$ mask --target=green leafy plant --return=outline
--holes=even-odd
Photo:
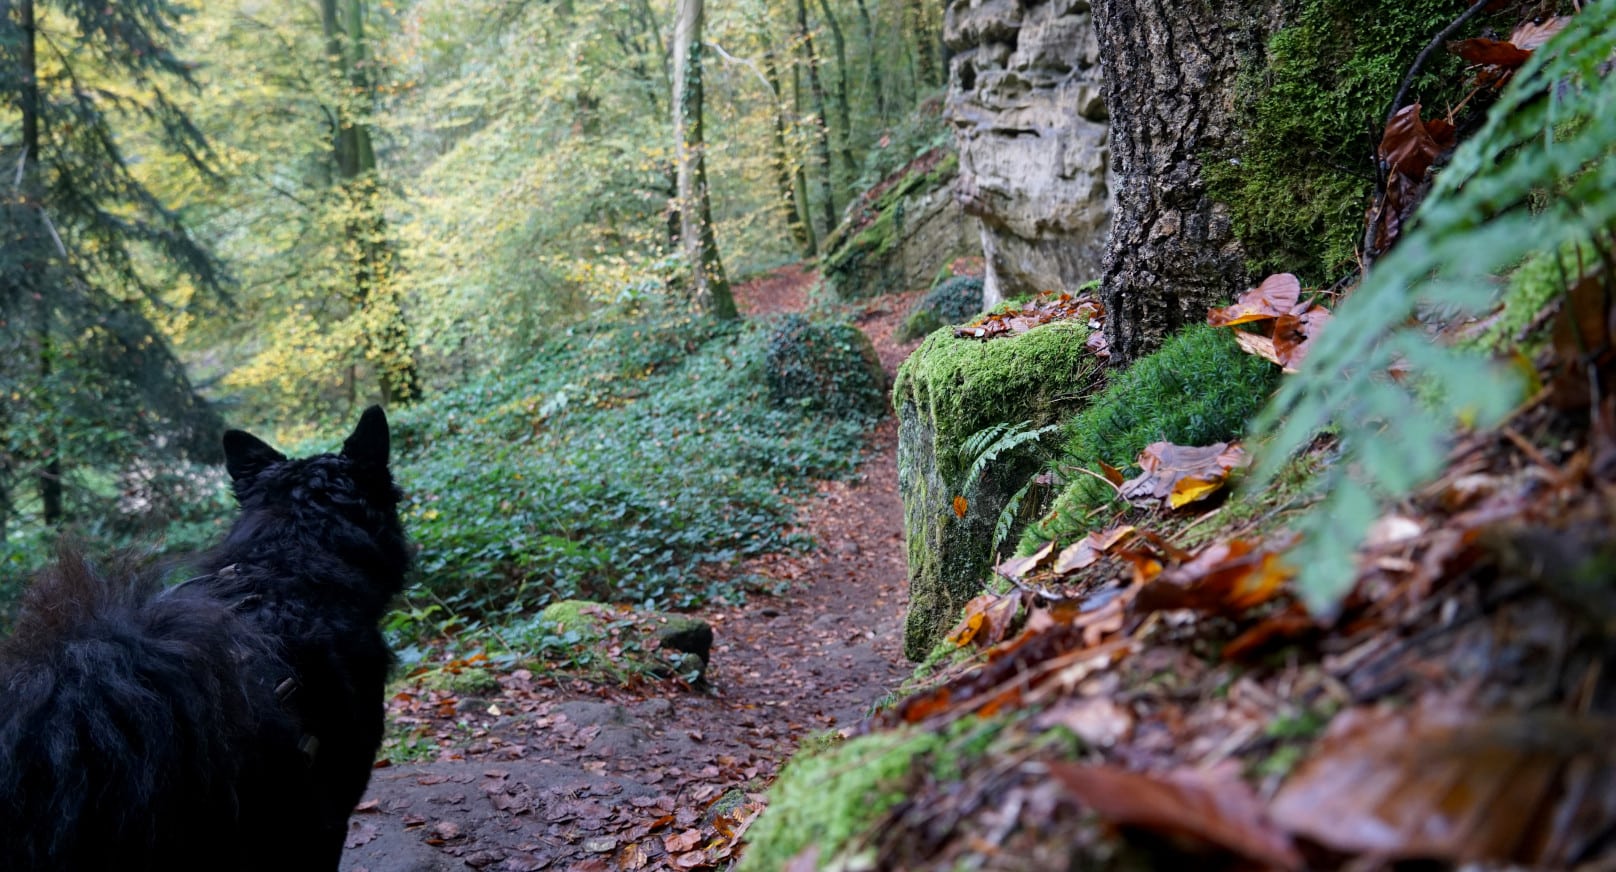
[[[1036,428],[1029,422],[1010,423],[1002,422],[979,431],[967,439],[961,448],[963,456],[972,458],[964,484],[958,489],[960,493],[969,493],[989,467],[1001,456],[1015,452],[1029,445],[1034,445],[1045,436],[1060,429],[1059,423]],[[996,553],[1007,537],[1036,476],[1029,476],[1027,480],[1009,499],[996,520],[990,551]]]
[[[944,326],[963,323],[980,314],[983,304],[983,279],[972,276],[954,276],[941,282],[914,305],[895,335],[897,341],[904,342],[926,335]]]
[[[1259,487],[1325,426],[1337,426],[1343,456],[1321,475],[1322,498],[1299,523],[1305,539],[1291,559],[1300,568],[1299,589],[1310,607],[1328,614],[1348,589],[1354,576],[1352,554],[1383,502],[1408,493],[1440,471],[1451,433],[1465,423],[1485,426],[1503,416],[1520,397],[1520,387],[1502,368],[1488,368],[1477,353],[1436,343],[1413,316],[1431,308],[1458,314],[1483,312],[1494,303],[1498,288],[1495,276],[1534,252],[1550,251],[1609,231],[1616,216],[1616,115],[1607,109],[1616,98],[1616,79],[1604,69],[1616,44],[1616,3],[1587,4],[1558,37],[1536,51],[1504,92],[1483,129],[1463,144],[1438,177],[1412,228],[1335,313],[1298,375],[1286,382],[1256,424],[1273,436],[1261,456],[1254,484]],[[1399,361],[1415,374],[1394,380],[1386,374]]]

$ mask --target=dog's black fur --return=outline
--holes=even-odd
[[[383,732],[383,687],[392,659],[377,625],[408,569],[409,551],[396,511],[400,496],[388,469],[389,433],[382,410],[367,409],[340,453],[291,461],[246,432],[227,431],[223,441],[240,513],[221,544],[200,559],[201,575],[165,592],[152,571],[118,565],[99,572],[69,553],[25,594],[13,636],[0,645],[0,870],[65,872],[119,870],[336,870],[349,815],[363,794]]]

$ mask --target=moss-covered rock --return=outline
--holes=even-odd
[[[826,865],[845,849],[851,839],[869,828],[885,813],[904,799],[917,757],[942,747],[944,737],[912,728],[863,736],[814,753],[795,756],[769,791],[768,807],[748,831],[748,847],[737,872],[770,872],[784,868],[792,858],[811,844],[819,848],[821,865]]]
[[[894,339],[899,342],[906,342],[929,334],[945,326],[964,323],[981,312],[984,304],[984,287],[982,278],[971,276],[954,276],[941,282],[915,304],[895,334]]]
[[[677,675],[699,682],[705,672],[714,636],[712,628],[707,622],[684,615],[639,610],[583,600],[566,600],[550,604],[522,633],[554,643],[557,639],[580,652],[614,643],[622,653],[622,660],[604,668],[607,673],[647,673],[666,677]],[[574,657],[577,662],[595,663],[596,657]]]
[[[957,156],[937,149],[917,159],[873,187],[863,202],[855,205],[847,219],[825,238],[820,266],[826,289],[839,299],[855,299],[924,286],[943,264],[956,257],[981,254],[979,234],[954,201],[952,186],[958,172]]]
[[[1113,377],[1099,397],[1063,425],[1059,466],[1097,471],[1101,461],[1131,473],[1140,450],[1161,439],[1184,445],[1207,445],[1237,437],[1278,383],[1279,367],[1241,350],[1229,329],[1196,325],[1179,332],[1155,352]],[[1092,528],[1091,512],[1113,501],[1114,491],[1096,478],[1075,474],[1056,497],[1049,514],[1026,530],[1019,550],[1028,551],[1051,539],[1068,540]]]
[[[850,324],[813,322],[798,313],[779,318],[768,338],[766,353],[766,377],[772,403],[779,406],[799,406],[843,416],[879,417],[885,410],[886,376],[872,343],[864,333]]]
[[[905,654],[916,661],[924,657],[958,617],[964,604],[981,589],[992,562],[991,543],[997,517],[1020,486],[1038,469],[1036,461],[1025,458],[997,462],[968,489],[961,493],[972,458],[962,455],[967,438],[993,424],[1029,422],[1035,427],[1050,423],[1078,408],[1099,376],[1100,366],[1083,347],[1088,328],[1076,322],[1055,322],[1017,336],[984,342],[956,338],[947,329],[932,334],[900,368],[894,390],[894,403],[899,415],[899,488],[904,501],[910,600],[905,636]],[[956,496],[964,498],[964,515],[956,513]]]

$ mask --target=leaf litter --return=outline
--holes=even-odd
[[[904,807],[867,837],[888,868],[945,869],[962,862],[989,869],[1067,868],[1077,855],[1110,869],[1120,836],[1160,866],[1207,860],[1252,868],[1375,868],[1393,862],[1607,868],[1616,855],[1616,597],[1607,567],[1616,564],[1616,400],[1595,390],[1616,374],[1616,299],[1604,275],[1576,281],[1538,364],[1544,388],[1497,429],[1463,435],[1448,457],[1446,474],[1382,517],[1356,556],[1357,584],[1335,614],[1311,615],[1292,592],[1285,510],[1298,499],[1273,495],[1269,511],[1247,520],[1220,518],[1218,501],[1173,503],[1172,493],[1205,465],[1227,476],[1229,446],[1150,446],[1156,460],[1136,481],[1110,483],[1140,499],[1118,504],[1112,524],[995,567],[1003,587],[975,598],[949,641],[969,656],[859,728],[867,732],[910,723],[931,729],[990,716],[1003,724],[987,767],[952,780],[925,777]],[[1305,302],[1291,279],[1272,279],[1209,319],[1272,338],[1282,326],[1293,350],[1328,321],[1327,309]],[[1053,841],[1066,849],[1034,861]]]

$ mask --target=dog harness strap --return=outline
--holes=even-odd
[[[278,701],[295,715],[297,710],[289,703],[301,687],[300,683],[295,676],[289,676],[277,685],[275,693]],[[318,737],[308,733],[304,733],[299,740],[297,748],[308,760],[312,764],[319,747]]]

